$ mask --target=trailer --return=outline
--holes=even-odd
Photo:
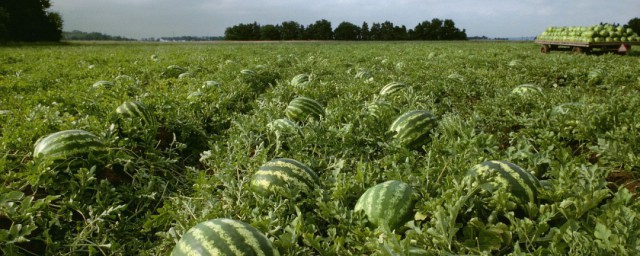
[[[640,45],[640,42],[577,42],[557,41],[539,40],[535,40],[534,42],[541,45],[540,51],[543,53],[548,53],[552,51],[571,51],[575,53],[615,53],[619,54],[624,55],[630,50],[632,45]]]

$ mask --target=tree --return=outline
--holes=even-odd
[[[283,22],[279,25],[268,25],[260,26],[255,22],[252,24],[241,24],[228,28],[225,32],[225,39],[230,40],[304,40],[308,39],[313,40],[467,40],[466,30],[461,30],[455,27],[455,23],[449,19],[442,20],[435,18],[430,21],[424,21],[420,23],[413,29],[407,29],[405,25],[398,26],[389,21],[381,23],[372,23],[371,28],[367,22],[363,22],[361,27],[346,21],[341,23],[333,30],[330,22],[324,19],[317,21],[306,28],[295,21],[287,21]]]
[[[382,31],[381,24],[379,23],[372,23],[369,34],[369,40],[382,40]]]
[[[462,31],[455,27],[455,23],[451,20],[447,19],[443,21],[439,19],[432,19],[432,21],[424,21],[418,24],[414,29],[410,36],[411,39],[416,40],[466,40],[467,38],[465,30]]]
[[[461,31],[455,27],[455,23],[451,20],[447,18],[444,22],[442,29],[441,27],[442,36],[441,34],[441,39],[446,40],[466,40],[467,38],[465,30]]]
[[[315,23],[308,26],[306,32],[306,39],[317,40],[332,40],[333,38],[333,31],[332,27],[331,22],[328,21],[324,19],[323,19],[315,22]]]
[[[371,38],[370,33],[369,26],[367,22],[363,22],[362,27],[361,25],[360,35],[360,39],[363,40],[370,40]]]
[[[241,24],[231,27],[227,28],[225,31],[225,40],[259,40],[261,37],[260,25],[255,22],[248,24]]]
[[[8,27],[9,15],[8,13],[4,8],[0,7],[0,41],[8,40]]]
[[[62,28],[63,22],[61,17],[58,13],[46,11],[52,6],[49,0],[2,0],[0,3],[0,37],[6,40],[23,41],[59,41],[62,36]]]
[[[282,40],[298,40],[302,39],[304,31],[304,26],[300,25],[298,22],[292,21],[286,21],[281,23],[281,34]]]
[[[428,21],[424,21],[418,24],[417,24],[413,31],[412,35],[412,39],[417,40],[428,40],[429,34],[429,30],[431,27],[431,23]]]
[[[394,25],[393,23],[389,21],[386,21],[381,24],[380,25],[380,38],[379,36],[378,40],[394,40]]]
[[[336,29],[334,31],[334,36],[335,40],[358,40],[358,39],[360,35],[360,28],[356,25],[346,21],[341,23],[340,23]]]
[[[403,26],[395,26],[394,29],[395,40],[407,40],[409,39],[409,35],[407,29],[405,25],[401,25]]]
[[[630,20],[629,21],[626,26],[627,28],[631,28],[635,33],[640,34],[640,18],[637,17]]]
[[[268,24],[270,25],[265,25],[261,27],[261,35],[260,39],[263,40],[281,40],[282,36],[281,35],[281,28],[278,26],[272,25]]]

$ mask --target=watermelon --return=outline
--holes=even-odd
[[[597,69],[593,69],[588,72],[588,84],[591,85],[597,85],[601,83],[606,76],[606,74],[604,70],[600,68],[595,68]]]
[[[353,211],[363,211],[370,222],[376,226],[380,226],[385,225],[393,230],[404,225],[407,221],[411,220],[414,214],[414,207],[415,201],[413,197],[413,189],[407,184],[403,182],[394,180],[390,180],[376,185],[366,190],[358,200]]]
[[[181,74],[187,72],[187,69],[177,65],[171,65],[166,68],[166,69],[161,75],[164,77],[169,77],[176,78]]]
[[[120,75],[115,78],[116,81],[132,81],[135,80],[131,77],[127,75]]]
[[[115,84],[113,82],[109,81],[96,81],[92,86],[92,87],[97,89],[98,88],[108,88],[106,89],[112,88]]]
[[[322,105],[316,101],[312,99],[305,97],[299,97],[292,100],[289,104],[285,110],[285,114],[290,120],[302,122],[303,121],[310,117],[318,119],[325,114]]]
[[[244,69],[239,72],[243,75],[250,76],[255,76],[258,74],[254,71],[249,69]]]
[[[33,154],[35,159],[41,161],[50,161],[65,160],[71,158],[86,158],[90,155],[101,155],[106,152],[106,148],[101,139],[92,133],[82,130],[66,130],[54,133],[40,139],[36,142]]]
[[[208,80],[210,81],[205,81],[202,87],[200,88],[204,89],[208,89],[215,88],[220,86],[220,83],[214,80]]]
[[[310,81],[310,76],[307,74],[298,74],[291,79],[290,84],[294,86],[303,86],[307,85]]]
[[[316,173],[308,166],[296,160],[287,158],[276,158],[266,163],[260,167],[256,173],[252,176],[250,184],[252,190],[262,195],[267,196],[272,194],[291,195],[292,192],[297,191],[305,193],[309,192],[319,183],[319,179]]]
[[[198,224],[187,231],[178,242],[171,253],[172,256],[213,255],[261,255],[270,256],[279,255],[278,251],[273,245],[271,241],[260,231],[248,224],[240,221],[224,218],[218,218],[205,221]]]
[[[376,118],[380,118],[388,115],[395,114],[397,113],[397,109],[390,103],[386,101],[379,100],[366,106],[366,113]]]
[[[373,78],[372,77],[371,73],[367,70],[363,69],[359,69],[356,74],[355,77],[357,79],[369,80]]]
[[[193,101],[198,100],[205,96],[205,94],[200,91],[194,91],[196,92],[191,92],[187,97],[188,100],[192,100]]]
[[[153,115],[142,102],[136,101],[126,101],[116,109],[116,113],[117,113],[125,117],[136,118],[140,118],[145,124],[150,125],[155,125],[156,121]]]
[[[481,163],[471,168],[466,174],[467,184],[472,188],[479,186],[483,190],[490,192],[502,188],[510,192],[513,197],[522,203],[537,202],[538,193],[541,187],[539,180],[534,176],[520,167],[510,162],[493,160]]]
[[[453,73],[449,75],[448,78],[449,79],[461,82],[464,82],[465,78],[465,77],[457,73]]]
[[[511,92],[511,94],[516,95],[522,96],[529,95],[542,95],[542,93],[543,93],[541,88],[535,85],[531,84],[523,84],[516,86]]]
[[[268,129],[272,132],[276,133],[285,134],[295,134],[300,132],[300,131],[298,127],[295,123],[288,119],[284,118],[280,119],[277,119],[267,124]]]
[[[430,138],[431,130],[437,126],[437,122],[436,117],[432,115],[429,111],[423,110],[414,110],[406,113],[395,119],[390,128],[390,131],[395,132],[394,138],[402,145],[408,147],[406,148],[415,149],[430,142]]]
[[[383,96],[388,95],[394,94],[396,92],[406,88],[408,86],[407,85],[401,82],[391,82],[383,87],[380,91],[379,94]]]
[[[185,79],[193,76],[192,75],[192,74],[188,72],[185,72],[178,75],[179,80],[180,79]]]

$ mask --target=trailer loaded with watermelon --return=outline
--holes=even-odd
[[[577,53],[615,53],[623,55],[631,50],[631,45],[640,45],[640,37],[632,29],[608,24],[606,25],[585,26],[563,27],[549,27],[541,34],[536,37],[535,43],[541,45],[540,51],[543,53],[548,53],[552,51],[571,51]]]

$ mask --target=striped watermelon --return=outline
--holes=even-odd
[[[295,134],[300,132],[300,131],[298,127],[295,123],[288,119],[284,118],[280,119],[277,119],[267,124],[267,127],[271,132],[283,134]]]
[[[145,124],[150,125],[155,125],[156,121],[154,116],[142,102],[136,101],[126,101],[116,109],[116,113],[117,113],[125,117],[135,117],[140,118]]]
[[[255,76],[258,74],[253,70],[248,69],[244,69],[239,72],[243,75],[250,76]]]
[[[291,79],[290,84],[294,86],[303,86],[307,85],[310,81],[310,76],[307,74],[298,74]]]
[[[368,70],[364,69],[359,69],[356,74],[355,77],[357,79],[369,80],[373,78],[371,73]]]
[[[210,81],[205,81],[202,87],[200,88],[204,89],[208,89],[215,88],[220,86],[220,83],[218,81],[212,80],[208,80]]]
[[[127,75],[120,75],[115,78],[116,81],[134,81],[134,78],[131,77]]]
[[[600,68],[596,68],[588,72],[588,84],[591,85],[597,85],[601,83],[606,76],[606,74],[604,70]]]
[[[181,74],[187,72],[187,69],[183,67],[176,65],[171,65],[166,68],[166,70],[160,74],[164,77],[169,77],[176,78]]]
[[[537,201],[538,192],[541,187],[539,180],[534,176],[520,167],[512,163],[505,161],[492,160],[481,163],[471,168],[468,172],[466,178],[470,184],[471,188],[479,186],[483,189],[488,189],[492,190],[500,188],[505,188],[517,199],[524,203],[533,202]]]
[[[40,139],[36,142],[33,154],[35,160],[49,161],[65,160],[71,158],[86,158],[90,155],[101,155],[106,152],[106,148],[101,139],[92,133],[82,130],[66,130],[64,131],[56,132]]]
[[[262,165],[256,173],[252,177],[250,184],[253,190],[258,193],[266,196],[273,194],[290,195],[293,189],[302,192],[309,192],[319,183],[319,179],[316,173],[306,165],[296,160],[287,158],[276,158]]]
[[[272,242],[260,231],[248,224],[240,221],[224,218],[219,218],[201,222],[187,231],[178,242],[171,253],[172,256],[220,255],[254,255],[275,256],[279,255],[278,249],[274,248]]]
[[[196,92],[191,92],[187,97],[188,100],[190,100],[194,101],[202,99],[202,98],[206,95],[200,91],[194,91]]]
[[[388,95],[390,95],[407,87],[407,85],[401,82],[391,82],[383,87],[380,91],[379,94],[383,96]]]
[[[542,89],[539,87],[535,85],[531,84],[521,84],[523,85],[516,86],[511,92],[511,94],[522,96],[529,95],[542,95],[543,93]]]
[[[188,72],[185,72],[178,75],[179,80],[180,79],[184,79],[192,77],[192,74]]]
[[[394,116],[397,112],[397,109],[390,103],[386,101],[379,100],[366,106],[366,113],[376,118],[380,118],[389,115],[394,114]]]
[[[391,229],[395,229],[402,226],[414,216],[414,207],[415,201],[413,197],[413,189],[407,184],[401,181],[391,180],[376,185],[366,190],[362,196],[358,200],[353,211],[364,211],[370,222],[377,226],[386,225]]]
[[[318,119],[325,114],[324,110],[321,104],[314,100],[306,97],[299,97],[292,100],[289,104],[285,110],[285,115],[291,120],[300,122],[305,121],[309,117]]]
[[[448,78],[449,79],[461,82],[464,82],[465,81],[465,77],[464,76],[457,73],[453,73],[449,75]]]
[[[113,82],[109,81],[96,81],[92,86],[92,87],[97,89],[98,88],[108,88],[106,89],[112,88],[115,84]]]
[[[390,131],[395,132],[394,138],[399,141],[400,144],[412,149],[416,149],[430,142],[430,136],[431,130],[437,126],[437,122],[436,117],[432,115],[429,111],[423,110],[414,110],[406,113],[395,119],[390,128]]]

